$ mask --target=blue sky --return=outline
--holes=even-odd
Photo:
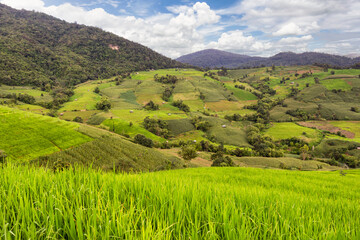
[[[0,2],[18,9],[27,9],[46,13],[69,22],[76,22],[91,26],[96,26],[149,47],[169,57],[174,58],[193,52],[205,49],[213,48],[243,54],[258,56],[270,56],[282,51],[291,51],[296,52],[315,51],[345,55],[360,53],[360,1],[356,0],[231,0],[217,1],[213,0],[201,1],[181,0],[173,1],[168,0],[158,1],[133,0],[0,0]]]

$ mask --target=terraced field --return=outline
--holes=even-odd
[[[69,148],[92,140],[93,139],[75,130],[80,126],[76,123],[66,122],[58,119],[6,107],[0,105],[0,149],[6,152],[9,158],[19,161],[26,161],[41,156],[64,150]]]
[[[296,137],[300,138],[308,142],[316,142],[320,140],[321,139],[321,135],[320,131],[313,129],[297,125],[296,123],[291,123],[285,122],[287,123],[273,123],[271,128],[268,129],[265,133],[265,134],[270,136],[277,140],[285,139],[289,138]]]

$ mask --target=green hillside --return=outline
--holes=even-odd
[[[1,33],[0,40],[0,82],[9,85],[28,85],[45,86],[47,82],[53,85],[57,82],[65,82],[69,85],[77,84],[91,79],[105,78],[132,71],[184,66],[182,64],[165,57],[148,48],[97,28],[76,24],[71,24],[42,13],[13,9],[0,3],[0,29]]]
[[[6,152],[9,157],[18,161],[29,160],[41,156],[64,150],[69,148],[92,140],[93,139],[77,131],[78,125],[77,123],[61,121],[62,120],[6,107],[0,105],[0,121],[1,125],[0,130],[0,149]]]
[[[91,170],[66,170],[62,172],[54,173],[38,168],[8,166],[0,169],[0,189],[2,193],[0,199],[0,235],[6,238],[44,239],[48,238],[65,239],[110,239],[114,237],[124,239],[359,239],[360,209],[358,202],[360,196],[359,191],[353,191],[360,188],[360,174],[358,170],[342,172],[307,172],[242,168],[205,168],[180,170],[134,175],[95,172]]]
[[[301,160],[315,161],[311,168],[315,170],[324,162],[335,167],[347,166],[360,167],[360,161],[356,160],[359,154],[355,143],[359,142],[357,134],[356,121],[348,121],[360,119],[358,86],[360,70],[332,70],[311,66],[297,66],[237,70],[214,70],[206,72],[190,69],[166,69],[134,72],[107,79],[84,82],[70,89],[43,91],[38,88],[1,86],[3,105],[44,114],[48,113],[58,115],[62,120],[78,121],[105,129],[135,141],[135,136],[140,134],[153,141],[153,146],[157,148],[170,148],[179,149],[185,145],[190,145],[200,152],[207,152],[211,154],[221,151],[234,157],[248,157],[255,159],[253,164],[245,165],[267,167],[268,165],[261,157],[289,157]],[[337,139],[351,143],[345,148],[329,149],[325,152],[317,146],[328,139]],[[71,94],[57,109],[47,110],[35,104],[48,107],[41,102],[54,96],[53,102],[59,102],[69,90]],[[32,105],[21,102],[23,97],[19,94],[26,96],[35,96]],[[97,166],[108,170],[110,161],[99,160]],[[79,161],[69,158],[69,162],[76,163],[81,162],[87,166],[84,153]],[[213,162],[208,160],[203,163],[197,160],[200,166],[210,166]],[[109,104],[105,109],[99,108],[99,104],[105,101]],[[277,161],[271,166],[280,167],[281,162]],[[144,169],[132,161],[136,169]],[[145,125],[145,119],[153,122],[149,125]],[[96,145],[104,140],[98,138]],[[156,163],[151,169],[157,169]],[[146,106],[151,102],[152,108]],[[258,166],[257,161],[264,163]],[[110,156],[104,152],[104,156]]]

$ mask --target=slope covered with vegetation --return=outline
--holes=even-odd
[[[0,150],[5,151],[9,158],[14,159],[17,161],[26,161],[41,156],[64,150],[73,146],[81,144],[92,140],[93,139],[75,130],[80,126],[76,123],[63,121],[59,119],[53,118],[6,107],[0,105]]]
[[[358,203],[360,197],[359,190],[360,176],[359,171],[337,172],[304,172],[245,168],[189,169],[134,175],[126,175],[110,173],[105,174],[91,170],[77,169],[54,173],[40,168],[32,168],[8,166],[0,169],[0,225],[0,235],[6,238],[44,239],[48,238],[65,239],[109,239],[113,238],[130,239],[359,239],[360,233],[360,207]]]
[[[216,50],[212,49],[208,49],[185,55],[177,58],[178,61],[195,66],[206,68],[218,68],[222,67],[231,68],[250,68],[267,66],[268,67],[273,65],[278,66],[312,65],[315,64],[326,65],[339,68],[344,67],[350,67],[360,63],[360,57],[352,58],[344,56],[313,52],[307,52],[298,54],[291,52],[282,52],[270,57],[256,57]]]
[[[73,122],[67,122],[59,119],[32,113],[0,105],[0,156],[7,156],[4,162],[23,163],[29,163],[54,169],[59,168],[67,167],[71,164],[74,165],[91,166],[97,169],[116,171],[121,172],[125,171],[129,172],[150,171],[178,168],[183,168],[183,162],[177,157],[164,154],[155,149],[150,149],[140,145],[133,143],[129,140],[104,130]]]
[[[66,22],[44,14],[30,11],[12,9],[0,3],[0,83],[11,85],[29,85],[44,86],[48,83],[53,85],[57,82],[64,82],[70,86],[91,79],[106,78],[126,72],[142,70],[183,66],[181,64],[157,53],[148,48],[97,28]]]
[[[311,66],[259,68],[258,69],[197,71],[193,69],[172,69],[141,71],[102,80],[88,81],[79,85],[72,89],[73,95],[57,109],[47,110],[35,105],[52,97],[55,90],[49,92],[23,87],[1,86],[3,104],[29,111],[47,113],[65,120],[80,122],[98,127],[123,136],[132,141],[148,147],[167,149],[169,154],[194,159],[187,162],[186,166],[211,166],[216,159],[223,161],[227,158],[215,154],[221,153],[230,156],[235,165],[315,170],[343,167],[359,167],[360,146],[357,125],[360,118],[359,107],[360,70],[338,70]],[[64,152],[60,155],[67,163],[88,165],[92,163],[96,168],[113,169],[114,165],[123,166],[122,170],[144,169],[143,163],[136,162],[137,154],[125,161],[126,157],[121,161],[112,154],[118,140],[108,139],[100,137],[96,141]],[[164,157],[171,162],[161,161],[147,169],[161,169],[182,167],[182,162],[178,165],[172,160]],[[95,153],[96,157],[88,159],[93,144],[110,146]],[[328,147],[332,139],[340,141],[338,148]],[[59,155],[55,155],[44,162],[54,163]],[[31,100],[32,105],[21,102]],[[124,156],[120,151],[118,156]]]

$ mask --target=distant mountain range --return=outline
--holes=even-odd
[[[291,52],[282,52],[273,56],[268,58],[262,57],[255,57],[227,52],[213,49],[209,49],[178,57],[177,61],[195,66],[206,68],[207,67],[211,68],[222,67],[230,68],[247,67],[272,66],[272,65],[281,66],[301,65],[324,64],[340,67],[349,67],[358,63],[360,63],[360,57],[350,57],[327,54],[324,53],[308,52],[298,54]]]
[[[53,84],[58,83],[72,85],[92,79],[107,78],[126,72],[153,69],[179,67],[185,66],[146,47],[100,29],[66,22],[42,13],[32,11],[16,10],[0,3],[0,83],[11,85],[43,85],[47,83]]]

